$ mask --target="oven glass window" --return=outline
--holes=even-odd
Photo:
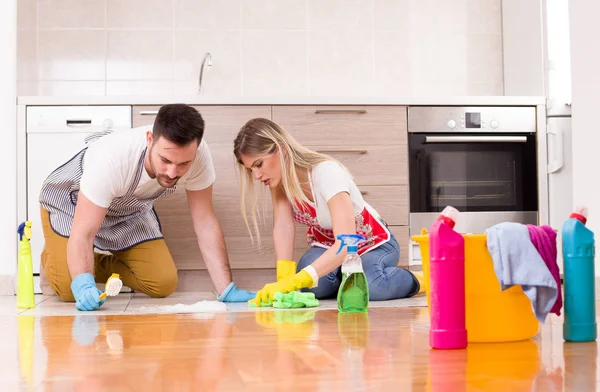
[[[534,139],[529,143],[418,143],[411,143],[410,174],[411,212],[438,212],[451,205],[463,211],[532,211],[537,209],[537,181],[535,143]]]

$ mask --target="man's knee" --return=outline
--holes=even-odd
[[[50,282],[51,287],[54,292],[59,299],[64,302],[75,302],[75,301],[70,285],[71,282],[61,281],[63,282]]]
[[[160,298],[166,297],[172,294],[176,290],[178,283],[178,279],[177,272],[175,269],[173,272],[156,277],[154,281],[149,283],[145,288],[145,293],[151,297]]]

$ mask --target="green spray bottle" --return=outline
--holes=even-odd
[[[340,247],[336,254],[340,253],[345,245],[347,248],[347,254],[341,267],[342,275],[342,280],[337,297],[338,311],[343,313],[358,312],[368,312],[369,294],[368,283],[362,265],[362,261],[358,253],[358,243],[366,239],[359,234],[342,234],[337,236],[337,239],[341,241]]]

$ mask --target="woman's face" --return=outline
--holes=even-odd
[[[275,188],[281,183],[281,166],[279,154],[279,150],[277,150],[273,153],[261,155],[251,155],[241,154],[241,160],[246,168],[252,171],[252,175],[254,179],[262,182],[266,187]]]

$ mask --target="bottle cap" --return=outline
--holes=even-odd
[[[459,213],[459,211],[455,208],[451,206],[446,206],[448,207],[445,207],[441,214],[439,218],[447,224],[452,228],[454,227],[458,217]]]
[[[588,212],[588,208],[585,206],[576,206],[575,211],[571,214],[569,218],[573,218],[578,220],[581,222],[585,225],[587,221]]]

